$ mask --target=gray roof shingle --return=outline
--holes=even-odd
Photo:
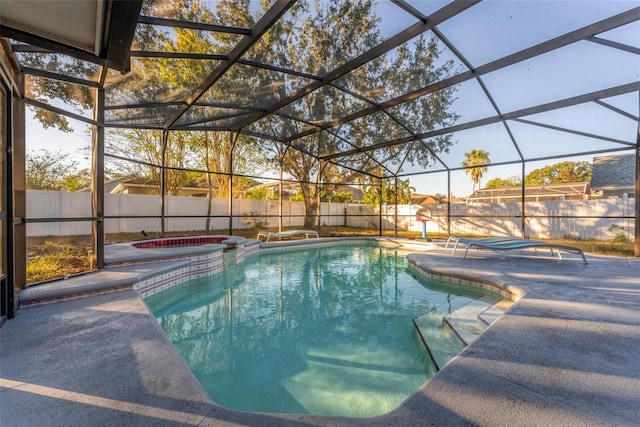
[[[595,190],[604,189],[625,188],[634,187],[635,183],[635,153],[619,155],[594,157],[593,162],[592,169],[591,188]]]

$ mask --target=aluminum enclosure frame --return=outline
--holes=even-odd
[[[104,227],[104,191],[100,183],[104,181],[104,130],[110,128],[132,128],[161,130],[165,144],[170,132],[181,130],[221,130],[207,123],[207,117],[185,124],[179,122],[192,108],[212,105],[201,101],[203,95],[237,64],[308,78],[311,82],[264,107],[254,105],[233,107],[244,108],[247,114],[227,128],[230,140],[235,141],[241,133],[271,140],[289,149],[301,151],[312,157],[320,165],[329,163],[348,169],[354,167],[340,162],[352,155],[366,155],[384,171],[382,175],[366,170],[360,171],[379,180],[381,189],[383,180],[393,180],[397,189],[397,179],[424,174],[446,172],[449,199],[451,172],[466,169],[449,164],[425,144],[427,139],[497,123],[503,126],[518,157],[514,160],[493,162],[485,166],[521,164],[523,183],[526,164],[537,161],[621,151],[633,151],[636,155],[635,255],[640,257],[640,131],[633,142],[534,121],[525,117],[593,102],[640,125],[640,118],[602,100],[618,95],[637,94],[640,104],[640,81],[610,87],[520,109],[505,112],[483,80],[486,75],[579,42],[586,42],[640,56],[640,48],[602,38],[599,34],[640,20],[640,7],[633,8],[520,50],[475,67],[438,26],[459,15],[473,10],[481,0],[451,2],[428,16],[402,0],[393,0],[394,5],[413,16],[418,21],[379,44],[322,75],[311,75],[300,70],[290,70],[270,64],[260,63],[243,57],[295,4],[296,0],[276,0],[251,29],[140,15],[134,23],[131,18],[134,8],[142,6],[142,2],[113,1],[110,10],[114,19],[109,30],[108,45],[115,47],[109,55],[97,57],[34,35],[23,35],[16,29],[0,26],[0,36],[7,38],[3,45],[6,55],[15,59],[16,72],[24,76],[34,76],[90,88],[97,93],[94,115],[91,119],[64,109],[23,95],[21,103],[71,117],[94,127],[94,209],[90,220],[94,225],[94,251],[98,268],[103,265]],[[109,105],[103,101],[108,67],[128,72],[130,56],[142,58],[213,60],[221,62],[199,85],[182,99],[169,101],[157,106],[176,106],[176,110],[159,125],[123,125],[112,123],[105,119],[105,112],[154,106],[151,102]],[[380,102],[349,90],[337,82],[340,78],[422,34],[430,32],[467,68],[459,73]],[[406,127],[389,109],[441,90],[473,80],[477,82],[495,111],[495,115],[425,132]],[[138,25],[164,26],[230,34],[240,37],[239,42],[226,54],[197,54],[191,53],[130,51],[132,42],[124,43]],[[360,146],[345,140],[353,148],[335,153],[314,153],[296,142],[301,138],[328,132],[337,137],[336,127],[380,112],[402,127],[411,136]],[[519,123],[611,142],[614,148],[599,150],[576,150],[573,154],[525,156],[511,129],[511,123]],[[358,98],[368,106],[344,116],[321,122],[306,121],[286,116],[279,110],[323,88],[330,88]],[[20,65],[16,53],[29,52],[59,53],[100,65],[100,75],[94,80],[75,77],[47,70]],[[442,168],[432,171],[402,172],[400,167],[394,171],[370,154],[377,150],[398,146],[414,147],[412,144],[422,144]],[[248,127],[271,114],[285,120],[296,120],[311,127],[298,133],[279,138],[257,133]],[[229,224],[232,233],[233,206],[229,195]],[[526,218],[523,196],[521,232],[524,234]],[[231,181],[234,175],[231,169],[225,173]],[[163,228],[166,216],[163,208],[161,214]],[[119,30],[126,36],[115,40]],[[319,176],[316,185],[324,185]],[[70,218],[79,222],[88,218]],[[9,39],[21,42],[10,45]],[[403,165],[407,155],[398,162]]]

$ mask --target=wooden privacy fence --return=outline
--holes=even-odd
[[[601,200],[534,202],[525,203],[526,235],[531,238],[565,238],[611,240],[621,235],[633,241],[634,233],[634,199],[605,199]],[[91,193],[81,192],[27,190],[27,236],[68,235],[85,235],[91,233]],[[384,205],[380,216],[379,206],[358,204],[322,203],[320,215],[317,219],[322,226],[346,226],[359,228],[391,230],[401,230],[422,231],[422,224],[415,219],[416,212],[424,207],[419,205],[397,205]],[[452,234],[521,236],[521,205],[517,203],[493,203],[471,204],[452,204],[450,229]],[[105,194],[105,233],[150,231],[158,233],[161,229],[161,197],[156,195]],[[206,231],[207,199],[198,197],[165,196],[165,231]],[[233,199],[231,226],[235,229],[278,227],[280,204],[279,200],[249,200]],[[210,230],[229,230],[229,199],[211,199]],[[282,201],[282,223],[285,228],[304,226],[304,202]],[[428,205],[433,220],[427,223],[427,232],[446,233],[448,229],[447,218],[447,205]]]

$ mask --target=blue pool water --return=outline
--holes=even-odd
[[[147,298],[146,302],[162,327],[210,397],[220,405],[240,411],[369,417],[386,413],[397,407],[433,375],[435,370],[412,322],[414,318],[450,305],[452,297],[461,305],[461,301],[474,301],[483,294],[480,290],[453,286],[416,277],[408,270],[404,252],[375,246],[345,246],[341,245],[250,256],[248,260],[207,278],[192,281]],[[463,347],[457,343],[455,352]]]

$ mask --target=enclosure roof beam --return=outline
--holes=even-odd
[[[249,49],[261,38],[263,34],[271,28],[280,18],[295,2],[295,0],[278,0],[274,4],[262,17],[256,24],[252,30],[250,36],[245,36],[234,48],[229,54],[227,60],[223,62],[211,72],[203,82],[185,101],[186,105],[165,122],[164,128],[169,129],[176,123],[197,100],[205,94],[207,90],[217,82],[240,58]]]
[[[106,58],[99,57],[94,54],[81,49],[58,42],[47,38],[32,34],[0,24],[0,33],[3,37],[23,42],[28,44],[37,46],[47,51],[62,54],[85,61],[100,65],[105,65],[107,62]]]
[[[632,53],[640,56],[640,47],[636,47],[602,38],[593,36],[586,39],[586,40],[606,46],[618,49]]]
[[[375,163],[380,167],[390,173],[392,173],[392,171],[386,167],[383,163],[378,160],[372,155],[368,153],[364,153],[369,159]],[[355,146],[354,144],[343,137],[335,133],[330,130],[328,130],[325,132],[340,140],[346,144],[352,147],[356,147]],[[349,168],[352,170],[354,169]]]
[[[112,110],[128,109],[139,108],[147,108],[162,107],[179,105],[184,105],[184,102],[180,101],[173,102],[147,102],[132,104],[119,104],[117,105],[105,106],[105,111]]]
[[[525,163],[552,160],[556,160],[566,158],[572,158],[576,156],[580,156],[604,154],[629,151],[629,147],[624,148],[592,150],[581,152],[573,152],[569,154],[564,154],[529,158],[524,161]],[[473,168],[473,166],[468,167],[453,167],[449,169],[435,170],[415,172],[403,174],[399,174],[398,177],[404,177],[422,175],[426,174],[439,173],[464,170]],[[512,160],[510,161],[492,162],[485,165],[491,167],[510,165],[523,163],[523,160]]]
[[[243,129],[240,133],[248,136],[252,136],[263,139],[283,144],[287,146],[295,149],[315,159],[319,157],[305,148],[289,142],[285,142],[267,135],[256,132]]]
[[[602,98],[606,98],[640,90],[640,82],[635,82],[623,85],[548,103],[482,119],[424,133],[417,135],[418,139],[424,139],[487,125],[554,110],[597,100]],[[390,147],[410,141],[417,138],[401,138],[396,140],[379,143],[357,149],[322,157],[322,161],[342,156],[355,154],[361,152]]]
[[[418,19],[423,22],[427,22],[428,17],[421,12],[412,6],[407,3],[403,0],[391,0],[392,2],[393,3]]]
[[[25,73],[30,75],[74,84],[84,86],[95,88],[100,87],[99,83],[94,81],[70,76],[48,71],[44,70],[27,67],[21,67],[21,71]]]
[[[575,130],[557,126],[551,125],[546,124],[534,121],[517,118],[512,120],[521,123],[545,128],[562,132],[569,133],[581,136],[612,142],[623,145],[626,145],[630,147],[635,147],[635,143],[630,142],[621,140],[614,138],[599,135]]]
[[[453,53],[470,71],[474,71],[474,67],[470,62],[459,50],[439,29],[435,28],[434,27],[433,32]],[[496,101],[480,76],[476,76],[476,80],[490,103],[498,115],[501,117],[502,113]],[[525,159],[516,140],[507,122],[503,121],[504,128],[510,138],[511,142],[521,159]]]
[[[153,17],[142,15],[138,19],[138,24],[146,24],[156,26],[163,26],[177,28],[182,28],[203,31],[238,34],[250,36],[253,30],[244,28],[218,25],[197,22],[177,20],[173,19]]]
[[[104,124],[88,118],[65,110],[30,98],[24,97],[24,102],[29,105],[40,108],[57,113],[58,114],[66,116],[90,125],[102,127]]]
[[[321,81],[317,81],[310,84],[276,102],[266,109],[263,113],[257,114],[249,120],[239,123],[233,130],[244,127],[290,104],[316,90],[331,83],[337,79],[395,48],[432,28],[437,25],[477,4],[481,0],[471,0],[467,1],[458,1],[450,3],[429,16],[427,23],[419,22],[409,27],[379,44],[373,48],[324,75]]]
[[[433,32],[454,54],[470,71],[474,70],[473,66],[470,62],[457,48],[438,28],[434,28]],[[502,115],[500,108],[482,79],[481,76],[477,76],[476,80],[490,103],[498,115]],[[503,121],[504,127],[511,141],[521,160],[525,159],[516,140],[507,122]]]
[[[594,103],[606,108],[632,120],[640,122],[640,117],[632,114],[628,112],[611,105],[603,101],[599,100],[595,100]]]
[[[421,97],[504,68],[585,39],[597,33],[603,32],[635,21],[640,19],[640,6],[628,11],[581,28],[523,50],[453,76],[432,84],[381,103],[380,108],[387,109]],[[368,107],[350,115],[317,125],[323,129],[339,125],[373,113],[379,110],[373,107]],[[297,135],[292,136],[291,139],[308,135],[313,133],[310,129]]]
[[[207,60],[228,61],[228,55],[218,54],[205,54],[199,53],[177,52],[155,51],[144,51],[136,50],[131,52],[131,56],[138,58],[153,58],[176,59],[184,59]]]

